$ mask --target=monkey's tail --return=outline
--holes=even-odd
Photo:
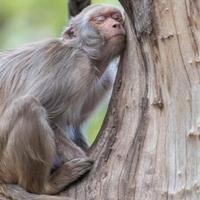
[[[70,198],[62,196],[46,195],[35,194],[29,193],[19,186],[18,185],[10,184],[0,184],[0,200],[73,200]]]

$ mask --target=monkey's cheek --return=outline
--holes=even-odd
[[[113,47],[115,47],[117,55],[118,54],[119,54],[125,49],[125,45],[126,41],[125,43],[125,37],[121,37],[117,39],[118,40],[113,41]]]

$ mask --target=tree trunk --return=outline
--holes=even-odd
[[[175,199],[200,200],[200,194],[200,17],[199,12],[200,4],[198,0],[131,0],[120,0],[131,20],[127,24],[128,33],[127,48],[122,60],[108,113],[101,131],[95,143],[90,150],[90,156],[96,161],[93,170],[84,178],[67,189],[67,195],[79,200],[160,200]]]
[[[90,5],[91,1],[92,0],[69,0],[68,3],[69,10],[69,14],[70,16],[74,16],[78,14],[81,10],[89,5]]]

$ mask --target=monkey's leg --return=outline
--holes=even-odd
[[[1,135],[0,140],[1,144],[4,138],[6,145],[2,149],[0,165],[0,180],[6,184],[0,186],[0,190],[5,196],[7,195],[1,191],[7,192],[8,198],[15,191],[15,187],[8,185],[14,183],[19,185],[29,192],[38,194],[45,193],[47,194],[60,192],[57,190],[52,192],[47,186],[52,184],[51,178],[49,178],[51,169],[55,155],[55,145],[54,134],[49,125],[46,119],[46,114],[44,109],[36,99],[32,97],[23,97],[11,104],[0,119],[0,129]],[[70,166],[75,168],[74,169],[68,168],[69,173],[77,172],[75,176],[74,174],[73,181],[89,169],[83,165],[89,163],[88,159],[83,160],[76,164]],[[24,198],[22,194],[20,198],[12,196],[13,199],[20,199],[18,200],[31,199],[30,196]],[[62,197],[57,197],[49,196],[47,199],[57,200]],[[69,174],[65,185],[69,184]],[[39,196],[35,195],[33,199],[39,199]],[[20,196],[20,192],[15,192],[19,196]],[[65,181],[66,176],[61,179]],[[69,200],[67,197],[61,199]],[[80,162],[83,167],[81,169]],[[80,167],[79,171],[76,167]],[[29,194],[28,192],[23,194]],[[59,173],[58,177],[60,177]]]
[[[93,163],[86,155],[81,148],[76,145],[72,140],[68,138],[64,135],[64,131],[62,129],[55,125],[54,128],[55,137],[57,152],[58,161],[57,166],[61,166],[55,170],[50,177],[47,187],[47,193],[55,194],[56,192],[61,190],[67,185],[74,181],[80,176],[84,174],[85,172],[90,170]]]
[[[54,125],[53,130],[54,130],[55,138],[56,147],[58,160],[60,160],[57,162],[63,163],[67,161],[71,160],[75,158],[86,158],[86,152],[85,152],[77,145],[70,139],[66,136],[63,129],[56,125]],[[73,129],[72,131],[74,131]],[[57,165],[59,165],[58,163]]]
[[[55,154],[55,149],[54,134],[47,122],[46,117],[46,113],[44,109],[38,101],[33,97],[26,96],[16,100],[4,111],[3,115],[0,119],[0,128],[1,136],[6,135],[7,139],[5,148],[4,148],[0,163],[0,171],[4,172],[0,174],[0,180],[6,183],[15,183],[21,186],[28,191],[34,193],[42,193],[45,185],[48,180],[52,164]],[[6,122],[6,126],[2,123]]]
[[[18,185],[6,184],[1,184],[0,187],[0,200],[3,198],[3,200],[74,200],[68,197],[61,196],[45,195],[40,195],[29,193],[19,186]]]
[[[81,129],[80,126],[73,126],[74,135],[72,139],[74,142],[75,143],[85,152],[88,152],[89,146],[84,135],[83,134]]]

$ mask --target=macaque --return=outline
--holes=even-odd
[[[111,61],[120,55],[125,46],[125,32],[123,24],[124,22],[121,11],[117,8],[106,5],[92,5],[83,10],[81,13],[71,20],[69,27],[64,30],[62,38],[45,41],[29,45],[23,48],[9,51],[0,54],[0,172],[0,195],[15,200],[69,200],[69,197],[53,196],[91,169],[93,162],[87,157],[86,152],[88,148],[87,142],[81,132],[80,127],[87,119],[98,104],[113,85],[113,78],[108,67]]]

